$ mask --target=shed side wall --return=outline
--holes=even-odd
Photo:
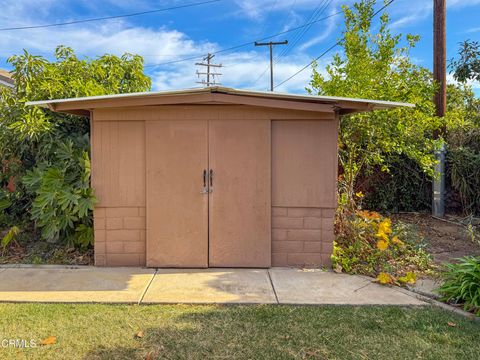
[[[95,243],[95,264],[99,266],[144,266],[145,260],[145,130],[143,121],[115,121],[115,116],[111,117],[112,121],[96,121],[94,112],[92,124],[92,184],[98,201],[94,211]]]
[[[331,262],[330,258],[333,250],[334,232],[334,216],[336,204],[337,153],[338,119],[333,116],[328,120],[306,121],[272,121],[272,266],[329,266]]]

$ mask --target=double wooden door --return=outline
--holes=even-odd
[[[146,122],[146,200],[147,229],[146,234],[146,252],[147,266],[154,267],[269,267],[271,263],[271,209],[270,205],[271,189],[270,121],[262,120],[161,120]]]

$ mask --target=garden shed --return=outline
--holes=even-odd
[[[94,210],[95,264],[101,266],[198,267],[322,266],[329,263],[333,247],[334,212],[336,207],[337,155],[337,138],[340,115],[403,106],[407,104],[370,100],[249,91],[215,86],[189,90],[124,94],[32,102],[28,104],[47,107],[54,111],[90,117],[92,153],[92,183],[98,202]]]

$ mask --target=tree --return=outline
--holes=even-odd
[[[454,79],[460,82],[465,82],[469,80],[480,81],[480,42],[467,40],[459,44],[460,48],[459,52],[460,58],[456,60],[452,60],[449,65],[450,68],[453,72]]]
[[[343,173],[340,184],[341,196],[340,200],[353,209],[355,205],[355,185],[359,174],[372,172],[376,168],[388,172],[390,167],[398,157],[404,156],[415,161],[425,173],[432,175],[435,161],[433,153],[439,142],[432,139],[433,130],[440,126],[439,119],[434,116],[434,106],[432,100],[435,88],[431,73],[426,69],[412,63],[409,56],[410,51],[418,40],[419,36],[407,35],[404,39],[401,34],[393,35],[388,28],[390,18],[386,12],[381,15],[378,31],[373,30],[372,18],[374,13],[375,0],[363,0],[350,7],[344,5],[345,27],[339,43],[343,51],[335,54],[332,61],[326,68],[326,73],[322,74],[315,64],[308,92],[315,94],[396,101],[415,104],[415,108],[406,108],[345,116],[341,119],[339,139],[339,158]],[[402,39],[406,40],[406,46],[399,46]]]
[[[21,55],[12,56],[8,60],[13,67],[14,91],[0,89],[0,158],[2,165],[0,176],[0,195],[0,227],[28,221],[25,214],[31,217],[41,230],[41,236],[48,241],[62,240],[77,244],[88,245],[92,240],[92,211],[95,198],[90,183],[89,138],[89,123],[87,118],[55,113],[45,109],[24,106],[27,101],[146,91],[150,89],[151,81],[143,72],[143,60],[140,56],[128,54],[122,56],[106,55],[93,59],[78,59],[71,48],[60,46],[55,50],[56,61],[50,62],[42,57],[32,55],[26,51]]]

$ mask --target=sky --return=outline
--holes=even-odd
[[[297,72],[338,40],[343,28],[343,15],[337,14],[343,5],[351,5],[354,0],[221,0],[215,2],[191,7],[136,16],[47,28],[0,31],[0,68],[11,69],[6,59],[11,55],[20,53],[25,49],[32,53],[52,60],[54,48],[58,45],[72,46],[79,57],[96,57],[106,53],[120,55],[126,52],[143,55],[145,62],[145,72],[152,78],[152,90],[167,90],[199,87],[196,62],[200,62],[204,54],[233,47],[237,48],[216,54],[212,62],[223,65],[219,82],[225,86],[266,91],[269,87],[269,58],[268,47],[255,47],[252,42],[283,32],[320,18],[329,17],[310,26],[280,35],[265,41],[289,41],[289,45],[274,46],[274,82],[279,84]],[[89,0],[0,0],[0,28],[39,25],[141,12],[202,2],[207,0],[170,0],[156,1],[138,0],[134,1],[120,0],[93,1]],[[387,9],[392,21],[391,26],[392,33],[417,34],[422,38],[411,54],[413,61],[422,66],[432,69],[432,0],[395,0]],[[458,52],[459,42],[467,39],[480,40],[480,0],[447,0],[447,58],[453,58]],[[312,70],[308,68],[274,89],[283,92],[304,93]],[[338,48],[319,59],[320,72],[329,63]],[[472,83],[476,93],[480,96],[480,84]],[[383,5],[383,1],[377,1],[376,9]],[[378,25],[378,17],[372,21]]]

